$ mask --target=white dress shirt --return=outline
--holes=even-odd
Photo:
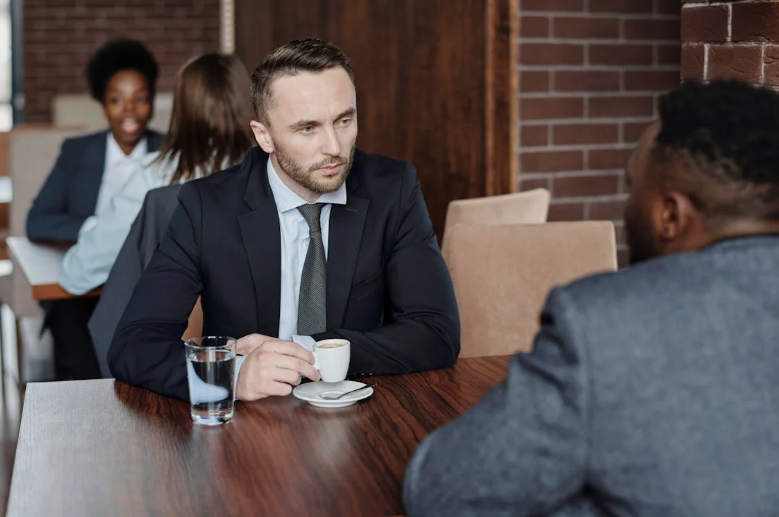
[[[137,171],[147,153],[147,142],[145,137],[139,141],[130,154],[126,155],[114,138],[112,133],[108,132],[107,137],[106,156],[103,175],[95,209],[95,215],[99,215],[108,209],[111,200],[122,188],[133,173]]]
[[[283,340],[291,340],[312,352],[315,341],[311,336],[297,336],[298,303],[301,278],[309,242],[309,225],[297,208],[308,203],[288,187],[277,174],[270,158],[267,164],[267,176],[277,209],[279,219],[281,250],[281,285],[279,326],[278,337]],[[345,182],[338,190],[320,196],[315,202],[324,204],[321,211],[320,220],[325,256],[328,257],[329,223],[332,204],[344,205],[348,202]],[[236,381],[245,357],[238,356],[236,363]]]
[[[301,278],[309,243],[309,225],[297,208],[308,203],[282,182],[269,158],[267,168],[268,181],[275,201],[279,218],[281,250],[281,284],[279,338],[285,340],[291,340],[297,333],[298,303]],[[320,196],[315,203],[324,203],[321,211],[320,220],[324,249],[326,259],[328,254],[329,222],[332,204],[346,205],[347,196],[346,188],[344,183],[338,190]]]
[[[119,191],[109,199],[109,204],[94,216],[90,217],[91,223],[83,225],[79,233],[77,243],[68,250],[60,267],[58,281],[65,290],[73,294],[80,295],[104,284],[135,219],[142,206],[146,194],[149,190],[168,185],[178,163],[178,155],[157,163],[158,152],[147,154],[134,169]]]

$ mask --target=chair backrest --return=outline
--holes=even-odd
[[[9,157],[10,135],[10,131],[2,131],[0,134],[0,177],[9,176]]]
[[[546,222],[548,213],[550,198],[550,192],[545,189],[539,188],[523,192],[494,196],[450,201],[448,206],[445,223],[443,243],[445,247],[449,228],[459,224],[484,225],[527,224],[538,224]]]
[[[9,135],[9,170],[12,181],[13,195],[10,214],[10,236],[24,236],[27,215],[33,199],[37,194],[56,161],[63,141],[67,138],[83,133],[83,127],[79,126],[57,127],[34,127],[14,128]]]
[[[52,101],[52,115],[54,124],[60,126],[76,124],[83,125],[85,133],[107,129],[107,124],[101,105],[93,99],[89,94],[61,94],[55,95]],[[149,123],[148,127],[164,134],[168,131],[169,124],[172,112],[173,94],[169,92],[159,92],[155,94],[153,115]]]
[[[500,355],[531,351],[533,339],[539,328],[540,312],[551,288],[597,272],[614,271],[617,265],[614,225],[609,222],[562,222],[532,225],[459,225],[451,227],[448,239],[449,254],[448,263],[456,293],[461,322],[461,357]]]
[[[9,224],[9,236],[24,236],[27,216],[30,206],[56,161],[62,144],[65,139],[83,132],[83,128],[79,126],[62,127],[42,126],[32,126],[13,129],[9,134],[9,148],[8,161],[13,193],[10,205]],[[31,289],[23,274],[16,267],[12,273],[11,292],[4,295],[3,301],[9,304],[17,317],[39,315],[41,310],[38,305],[31,297]]]

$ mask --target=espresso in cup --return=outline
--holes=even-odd
[[[321,340],[315,344],[313,352],[316,358],[316,366],[320,373],[322,382],[340,382],[345,380],[348,370],[350,359],[350,343],[348,340],[336,339]]]
[[[323,342],[323,344],[318,344],[317,347],[323,349],[339,348],[340,347],[345,346],[345,344],[340,342]]]

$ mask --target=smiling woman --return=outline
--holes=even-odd
[[[123,39],[110,42],[98,49],[87,66],[86,73],[91,95],[101,105],[108,124],[109,130],[66,140],[50,174],[33,202],[27,218],[27,235],[32,239],[73,243],[96,222],[96,217],[108,210],[114,197],[139,167],[147,153],[159,150],[163,135],[146,130],[152,114],[152,104],[159,72],[157,62],[149,50],[139,41]],[[55,371],[58,379],[85,379],[99,376],[98,364],[92,346],[87,324],[95,305],[94,298],[45,302],[46,324],[51,331],[55,342]]]
[[[117,40],[106,45],[97,52],[88,65],[87,72],[92,97],[102,104],[104,113],[108,121],[111,133],[119,146],[125,154],[130,154],[144,135],[148,123],[152,115],[152,103],[158,72],[158,66],[152,55],[141,42],[130,40]]]

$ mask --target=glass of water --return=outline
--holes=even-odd
[[[235,338],[223,336],[207,336],[193,338],[185,341],[185,346],[192,419],[198,424],[207,425],[219,425],[230,421],[233,417],[236,344]]]

